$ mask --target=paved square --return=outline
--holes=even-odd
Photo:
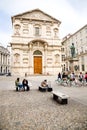
[[[32,83],[32,85],[31,90],[28,92],[16,92],[15,90],[15,86],[14,82],[17,77],[0,77],[0,129],[3,130],[86,130],[87,128],[87,88],[85,87],[76,87],[78,88],[72,87],[67,87],[57,86],[59,85],[55,83],[56,76],[31,76],[26,78]],[[59,90],[59,91],[69,95],[70,96],[69,101],[67,105],[61,105],[53,100],[53,96],[51,92],[42,92],[38,91],[38,87],[40,83],[43,79],[48,79],[46,80],[51,81],[51,88],[52,86],[54,91]],[[21,77],[21,81],[23,78],[25,77]]]

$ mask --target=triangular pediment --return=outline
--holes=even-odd
[[[42,11],[38,9],[36,9],[31,11],[30,11],[16,15],[12,17],[13,19],[13,17],[17,18],[28,19],[33,20],[37,20],[50,21],[62,23],[60,21],[47,14]]]

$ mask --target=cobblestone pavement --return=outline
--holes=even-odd
[[[38,85],[41,80],[45,78],[46,77],[40,77],[36,76],[38,77],[29,77],[28,79],[32,82],[32,86],[30,91],[28,92],[16,92],[14,88],[14,79],[16,78],[10,77],[6,78],[0,77],[0,130],[87,130],[87,106],[79,102],[78,102],[71,97],[70,96],[69,101],[67,105],[61,105],[57,103],[57,102],[53,100],[53,96],[51,92],[42,92],[38,91]],[[57,87],[55,83],[53,81],[52,83],[53,89],[57,90],[56,86]],[[48,77],[49,80],[53,79],[54,81],[53,77]]]

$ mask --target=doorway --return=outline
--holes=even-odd
[[[34,74],[42,74],[42,56],[34,56]]]

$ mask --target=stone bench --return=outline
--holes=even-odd
[[[39,91],[44,92],[48,91],[47,90],[47,87],[45,87],[39,86]]]
[[[49,92],[53,91],[53,88],[52,87],[48,87],[47,90]]]
[[[63,104],[68,104],[68,100],[69,96],[60,92],[56,91],[54,91],[52,92],[53,96],[53,99],[57,101],[58,103]]]
[[[46,91],[51,92],[53,89],[50,87],[45,87],[39,86],[39,91],[46,92]]]

